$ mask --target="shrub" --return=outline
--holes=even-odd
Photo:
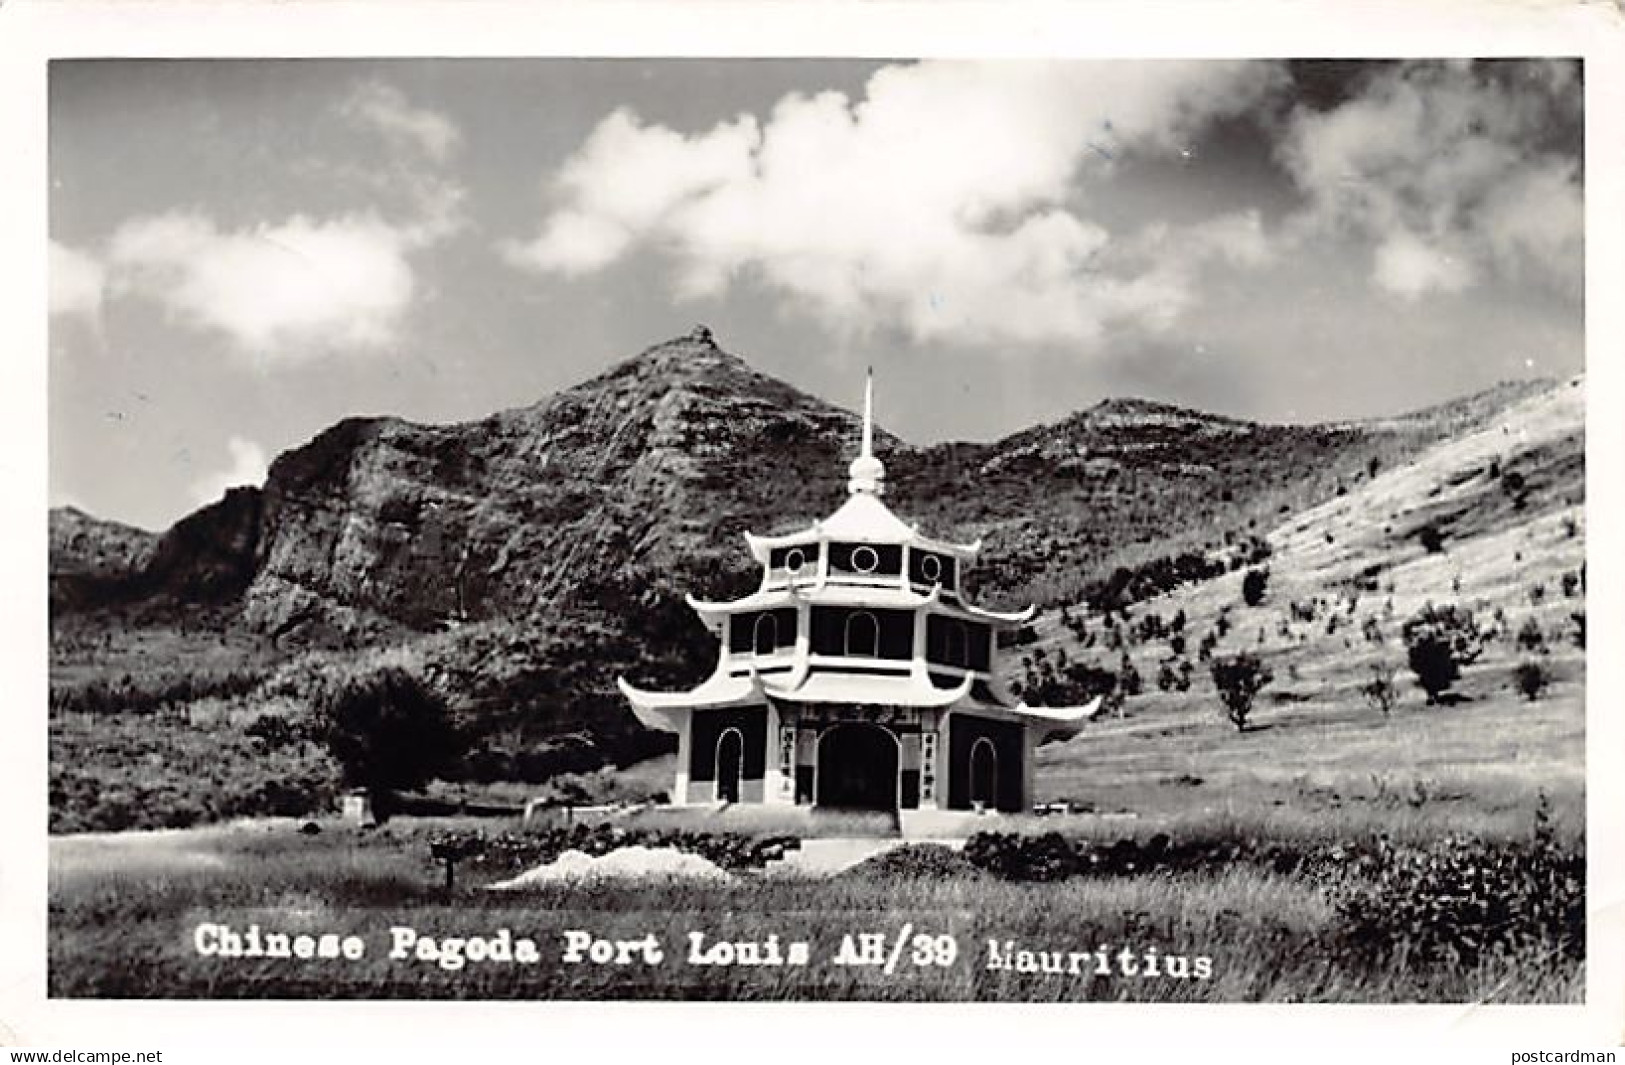
[[[1513,670],[1513,685],[1529,701],[1537,701],[1551,683],[1551,673],[1544,663],[1538,660],[1526,660],[1519,663]]]
[[[1242,593],[1245,604],[1250,607],[1257,607],[1263,602],[1270,572],[1266,569],[1250,569],[1245,574],[1242,583]]]
[[[1570,613],[1570,618],[1572,625],[1571,639],[1577,647],[1584,649],[1586,645],[1586,615],[1584,610]]]
[[[1545,638],[1542,628],[1535,618],[1531,617],[1526,620],[1517,633],[1516,640],[1518,647],[1523,650],[1537,653],[1545,650],[1546,646]]]
[[[1445,964],[1470,969],[1487,957],[1529,958],[1553,953],[1580,960],[1585,950],[1585,861],[1583,851],[1566,851],[1554,842],[1546,817],[1546,800],[1541,796],[1533,839],[1498,842],[1452,837],[1428,846],[1398,845],[1381,838],[1374,853],[1359,855],[1342,869],[1350,886],[1335,891],[1342,941],[1349,951],[1371,958],[1403,957],[1405,965]]]
[[[295,743],[302,739],[300,732],[283,716],[272,714],[261,714],[244,730],[247,735],[256,739],[266,751],[274,751]]]
[[[1437,705],[1440,696],[1460,678],[1462,667],[1475,661],[1482,650],[1482,637],[1470,612],[1453,605],[1437,607],[1430,603],[1402,625],[1402,637],[1407,649],[1407,662],[1426,693],[1428,705]]]
[[[1436,525],[1429,523],[1418,529],[1417,534],[1418,540],[1426,552],[1430,554],[1443,552],[1444,546],[1444,536],[1442,532]]]
[[[1247,720],[1258,692],[1273,680],[1272,672],[1257,656],[1247,652],[1214,659],[1210,665],[1210,672],[1229,719],[1241,731],[1245,731]]]

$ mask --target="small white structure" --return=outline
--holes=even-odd
[[[982,546],[933,540],[901,520],[883,503],[885,468],[873,453],[872,376],[866,386],[861,448],[848,470],[848,500],[830,517],[790,536],[745,538],[763,573],[757,592],[730,603],[688,602],[720,640],[715,672],[695,690],[678,693],[647,692],[620,680],[620,686],[642,724],[679,735],[673,804],[752,803],[892,810],[934,809],[1022,811],[1030,805],[1033,749],[1048,737],[1072,735],[1097,704],[1056,710],[1013,702],[994,688],[996,631],[1026,624],[1035,612],[996,613],[968,603],[959,591]]]

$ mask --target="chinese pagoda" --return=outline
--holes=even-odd
[[[742,599],[721,603],[687,600],[721,643],[713,675],[690,692],[656,694],[618,682],[640,723],[679,736],[673,805],[744,803],[891,810],[1024,810],[1031,803],[1034,749],[1047,738],[1072,735],[1095,707],[1041,708],[1012,702],[994,690],[995,632],[1028,623],[1035,610],[1003,614],[976,607],[960,594],[982,543],[964,545],[929,539],[883,504],[885,468],[872,451],[872,374],[867,382],[860,454],[849,466],[848,500],[828,518],[787,536],[745,538],[763,573],[759,589]]]

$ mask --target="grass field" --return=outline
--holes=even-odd
[[[54,997],[601,999],[605,998],[1275,1002],[1579,1001],[1584,967],[1561,952],[1526,948],[1486,953],[1469,961],[1364,950],[1340,901],[1372,873],[1353,862],[1307,866],[1287,875],[1248,861],[1194,870],[1028,883],[1000,879],[962,863],[930,875],[853,871],[823,880],[741,874],[723,885],[664,879],[554,884],[518,894],[483,890],[496,873],[463,872],[449,895],[426,847],[432,833],[471,822],[403,821],[371,833],[334,826],[315,836],[299,834],[296,821],[268,821],[181,831],[61,837],[52,840],[49,983]],[[227,958],[198,953],[199,925],[360,938],[365,952],[359,959]],[[455,968],[434,955],[390,957],[398,928],[441,942],[440,954],[469,947],[444,942],[506,935],[536,943],[535,962],[469,961]],[[706,941],[807,943],[806,965],[691,965],[687,937],[697,931]],[[572,928],[608,940],[656,939],[665,953],[660,965],[565,963]],[[896,967],[836,964],[846,937],[879,933],[889,951],[907,930]],[[1124,972],[1122,951],[1142,970],[1154,953],[1160,975]],[[1015,969],[1022,949],[1035,952],[1037,972]],[[1225,833],[1235,827],[1213,821],[1204,830]]]

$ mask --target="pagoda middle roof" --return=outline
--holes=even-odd
[[[909,609],[938,604],[969,619],[999,624],[1024,624],[1034,616],[1035,608],[1030,605],[1021,612],[1006,613],[991,611],[962,602],[941,603],[941,585],[934,585],[929,593],[921,593],[899,587],[882,587],[833,581],[803,585],[779,585],[763,589],[732,602],[712,602],[695,599],[692,595],[686,596],[687,604],[711,624],[732,613],[796,605],[800,602],[829,605],[851,605],[881,608]]]

